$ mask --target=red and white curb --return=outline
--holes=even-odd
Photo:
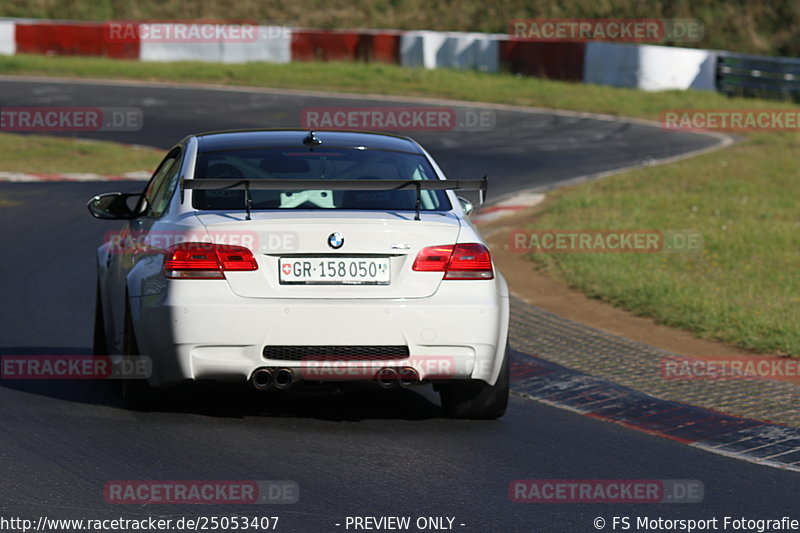
[[[0,172],[0,182],[20,182],[24,183],[47,182],[76,182],[99,181],[145,181],[150,178],[151,173],[147,171],[135,171],[121,174],[122,175],[105,175],[90,173],[61,173],[57,174],[41,173],[5,172]]]
[[[511,363],[511,388],[514,393],[562,409],[686,444],[712,453],[771,467],[800,472],[800,428],[730,415],[695,406],[658,398],[557,364],[529,354],[513,351]]]
[[[475,215],[471,217],[472,222],[477,225],[486,224],[514,213],[519,210],[529,208],[538,205],[545,199],[545,195],[540,193],[531,193],[529,192],[516,194],[506,199],[494,204],[478,210]]]

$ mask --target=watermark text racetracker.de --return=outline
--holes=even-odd
[[[304,108],[301,112],[300,121],[302,129],[320,130],[327,129],[361,131],[377,130],[382,131],[492,131],[496,125],[496,115],[494,110],[456,107],[332,107],[330,108]]]
[[[300,499],[300,489],[296,481],[288,480],[118,480],[105,483],[103,496],[106,503],[115,504],[294,504]]]
[[[701,480],[687,479],[669,479],[665,480],[651,479],[527,479],[510,481],[508,488],[508,496],[513,503],[700,503],[704,497],[704,486]]]
[[[215,516],[186,516],[165,518],[160,516],[150,516],[131,518],[118,517],[112,518],[54,518],[46,516],[40,516],[36,519],[17,517],[0,517],[0,531],[6,533],[17,532],[26,533],[32,531],[43,533],[73,533],[79,531],[90,533],[111,533],[128,532],[132,533],[163,532],[232,531],[236,530],[249,531],[273,531],[278,529],[279,516],[213,515]]]
[[[800,114],[797,110],[779,109],[668,109],[661,112],[661,125],[663,129],[679,131],[713,131],[736,132],[761,132],[794,131],[800,130]]]
[[[109,254],[129,254],[162,253],[167,251],[176,246],[188,243],[197,243],[213,245],[242,246],[256,252],[266,253],[278,251],[286,252],[296,250],[299,245],[299,235],[293,231],[271,231],[267,233],[244,230],[190,230],[168,231],[135,231],[125,230],[107,232],[103,238]]]
[[[702,40],[704,35],[704,26],[702,21],[695,19],[673,19],[651,18],[636,19],[632,18],[544,19],[513,19],[507,26],[512,40],[534,42],[588,42],[592,41],[611,42],[642,42],[649,43],[672,42],[697,42]]]
[[[412,355],[404,359],[393,360],[389,363],[377,354],[373,357],[365,356],[359,361],[349,361],[321,356],[306,356],[293,368],[294,372],[305,380],[316,381],[345,381],[376,380],[383,388],[391,388],[396,386],[405,387],[414,384],[420,380],[434,380],[439,381],[455,379],[463,379],[470,376],[473,372],[490,373],[495,362],[491,360],[480,360],[473,363],[468,358],[445,355]]]
[[[586,229],[519,229],[510,231],[508,246],[511,251],[522,253],[626,253],[700,252],[704,245],[703,237],[700,232],[692,230],[622,229],[608,230]]]
[[[660,371],[662,379],[679,381],[712,380],[755,380],[766,379],[779,380],[800,378],[800,360],[787,358],[761,357],[749,356],[717,358],[697,358],[682,356],[669,356],[661,359]]]
[[[0,132],[67,132],[90,131],[123,132],[138,131],[142,129],[144,119],[142,110],[138,108],[126,107],[85,108],[63,107],[27,107],[15,108],[5,107],[0,109]]]
[[[290,40],[293,34],[289,26],[266,25],[259,25],[254,22],[229,23],[165,21],[112,21],[104,24],[104,40],[109,43],[128,43],[132,42],[155,43],[249,43],[271,40]]]
[[[115,358],[105,355],[2,355],[0,359],[0,379],[7,380],[66,380],[119,379],[148,379],[152,372],[152,360],[146,356],[138,356],[134,358]]]

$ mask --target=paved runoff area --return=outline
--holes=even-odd
[[[510,341],[512,349],[512,389],[515,393],[589,416],[615,422],[721,454],[782,468],[800,471],[800,413],[797,408],[800,397],[800,385],[793,382],[762,378],[735,379],[728,375],[723,379],[708,379],[704,376],[681,373],[688,367],[678,364],[684,359],[675,354],[590,327],[558,316],[514,298],[511,305]]]

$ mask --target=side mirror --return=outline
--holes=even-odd
[[[113,193],[108,193],[96,196],[89,201],[87,205],[88,210],[95,218],[109,220],[123,220],[135,218],[144,212],[147,203],[142,194],[122,193],[117,192]]]
[[[467,216],[471,215],[474,210],[474,204],[468,200],[464,198],[459,196],[458,199],[462,209]]]

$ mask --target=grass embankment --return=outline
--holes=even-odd
[[[691,330],[701,336],[729,341],[758,351],[800,355],[800,236],[800,218],[797,214],[800,183],[796,154],[800,148],[800,133],[762,133],[746,135],[744,141],[730,148],[666,166],[643,168],[601,181],[555,192],[531,225],[540,228],[618,228],[691,229],[704,234],[704,251],[697,254],[571,254],[531,257],[541,267],[591,295],[663,323]],[[473,72],[409,70],[394,66],[342,64],[236,65],[205,65],[197,63],[149,64],[89,58],[54,58],[19,56],[0,58],[0,72],[11,73],[215,83],[271,87],[315,89],[451,98],[593,112],[653,119],[669,108],[751,108],[778,107],[800,110],[800,105],[727,98],[714,93],[692,92],[645,93],[636,91]]]
[[[533,226],[541,228],[663,229],[696,230],[703,234],[704,246],[698,253],[536,255],[531,257],[546,270],[589,295],[671,326],[689,330],[702,337],[723,340],[757,351],[800,355],[800,217],[798,213],[800,174],[795,156],[800,148],[800,135],[775,133],[754,135],[738,146],[665,166],[642,169],[554,193]]]
[[[699,18],[705,25],[704,37],[700,42],[679,44],[687,46],[800,57],[800,43],[794,29],[800,25],[800,8],[795,2],[776,2],[772,0],[727,1],[723,0],[701,0],[666,2],[662,0],[618,0],[602,2],[591,0],[491,0],[442,0],[435,2],[424,0],[293,0],[217,0],[213,2],[201,0],[96,0],[89,2],[54,0],[3,0],[0,4],[0,16],[92,20],[187,20],[196,19],[254,21],[317,28],[383,28],[470,31],[505,33],[510,20],[532,18],[579,19],[606,18]]]
[[[121,145],[114,143],[82,140],[41,135],[25,135],[2,133],[0,137],[0,171],[9,172],[54,173],[94,173],[108,175],[119,175],[129,171],[153,170],[163,156],[162,152],[154,149]]]

